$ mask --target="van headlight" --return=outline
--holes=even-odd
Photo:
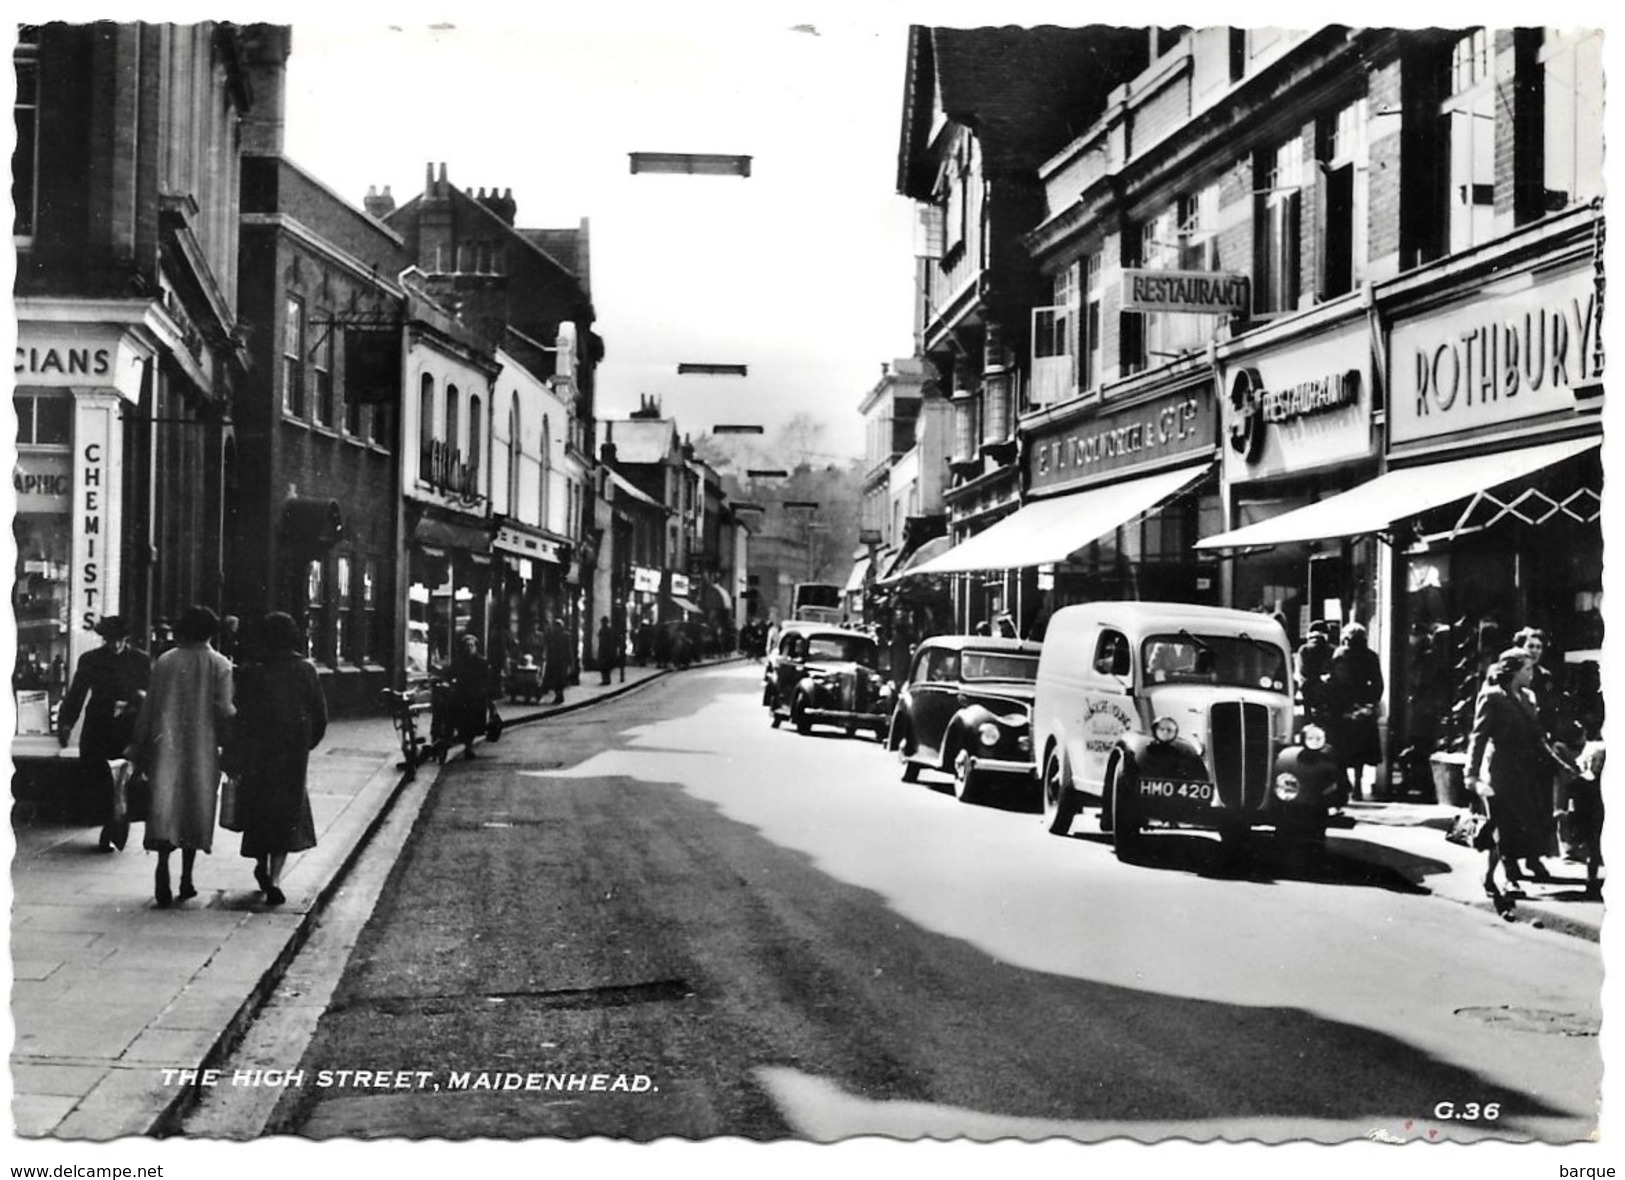
[[[1179,736],[1179,728],[1177,722],[1171,717],[1163,716],[1155,719],[1152,726],[1152,735],[1155,740],[1162,743],[1168,743],[1173,741]]]
[[[1325,732],[1319,725],[1306,725],[1301,734],[1301,743],[1305,749],[1312,751],[1318,751],[1326,747],[1327,741]]]
[[[1001,736],[999,726],[992,722],[982,722],[977,731],[980,742],[985,746],[993,746],[997,744]]]
[[[1296,775],[1289,772],[1284,772],[1277,775],[1275,780],[1274,791],[1277,798],[1284,802],[1291,802],[1298,798],[1300,791],[1300,784]]]

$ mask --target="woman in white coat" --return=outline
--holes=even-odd
[[[177,847],[183,855],[178,896],[182,901],[196,896],[192,871],[197,851],[211,852],[220,777],[220,749],[234,713],[231,663],[209,645],[219,626],[213,610],[199,606],[187,610],[177,625],[178,644],[153,663],[149,692],[138,717],[129,755],[146,768],[151,787],[151,800],[143,847],[159,854],[153,891],[159,908],[172,904],[168,857]]]

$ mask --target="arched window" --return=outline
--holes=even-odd
[[[539,492],[538,507],[538,523],[545,528],[550,527],[549,514],[549,487],[551,476],[551,440],[550,419],[544,416],[541,435]]]
[[[446,397],[444,431],[443,437],[449,450],[454,452],[459,450],[460,396],[457,386],[448,384],[446,388]]]
[[[479,471],[482,455],[482,403],[478,395],[471,394],[469,401],[468,422],[468,443],[466,451],[467,464],[473,486],[470,491],[478,490],[481,486]]]
[[[435,409],[435,393],[433,377],[426,373],[421,377],[420,390],[419,421],[420,453],[423,463],[427,466],[429,453],[434,437]]]
[[[520,515],[520,504],[521,422],[517,390],[513,393],[510,409],[508,430],[507,513],[516,518]]]

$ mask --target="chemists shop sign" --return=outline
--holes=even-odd
[[[1210,453],[1215,439],[1214,407],[1210,384],[1206,382],[1160,399],[1100,414],[1037,434],[1029,442],[1028,467],[1030,490],[1059,490],[1106,473],[1149,466],[1172,457]]]
[[[1602,379],[1596,367],[1599,320],[1594,277],[1588,264],[1549,276],[1535,275],[1488,286],[1474,297],[1440,312],[1394,324],[1389,344],[1391,438],[1398,444],[1573,410],[1575,389]]]

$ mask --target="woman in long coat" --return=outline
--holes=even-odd
[[[187,609],[176,627],[178,644],[154,661],[148,693],[138,715],[131,744],[125,754],[147,769],[152,792],[143,847],[159,854],[154,887],[156,903],[165,908],[173,901],[169,871],[169,854],[178,848],[183,855],[178,897],[183,900],[196,896],[192,872],[197,851],[211,852],[220,777],[220,749],[234,714],[232,665],[209,645],[219,626],[216,614],[204,606]]]
[[[103,645],[83,655],[59,710],[58,733],[61,746],[68,746],[72,730],[82,711],[84,722],[79,741],[80,769],[106,814],[98,843],[103,852],[124,849],[130,823],[125,813],[117,811],[110,760],[120,758],[131,740],[140,705],[146,694],[152,665],[147,653],[129,645],[129,628],[119,615],[102,616],[93,629],[104,639]]]
[[[1493,832],[1485,878],[1486,893],[1500,901],[1493,874],[1500,863],[1509,886],[1514,887],[1523,879],[1517,861],[1526,859],[1533,875],[1544,876],[1538,858],[1555,853],[1550,812],[1550,784],[1560,764],[1547,745],[1536,709],[1526,691],[1532,676],[1532,662],[1526,649],[1516,648],[1505,650],[1491,670],[1478,696],[1466,770],[1466,784],[1483,799]]]
[[[1351,622],[1344,630],[1342,643],[1332,655],[1324,690],[1325,724],[1333,749],[1347,771],[1349,798],[1359,796],[1364,766],[1377,766],[1383,758],[1376,712],[1385,688],[1380,659],[1369,647],[1365,626]]]
[[[316,839],[307,786],[308,756],[325,734],[327,719],[325,700],[315,666],[300,655],[301,633],[291,616],[276,611],[264,617],[260,629],[261,659],[240,669],[237,681],[237,711],[230,763],[239,776],[238,797],[242,827],[241,854],[256,861],[254,875],[268,904],[279,905],[286,899],[279,885],[287,855],[314,847]]]
[[[569,682],[573,654],[573,645],[560,620],[554,618],[545,632],[543,670],[541,680],[541,687],[544,693],[553,692],[552,703],[564,703],[564,689]]]

